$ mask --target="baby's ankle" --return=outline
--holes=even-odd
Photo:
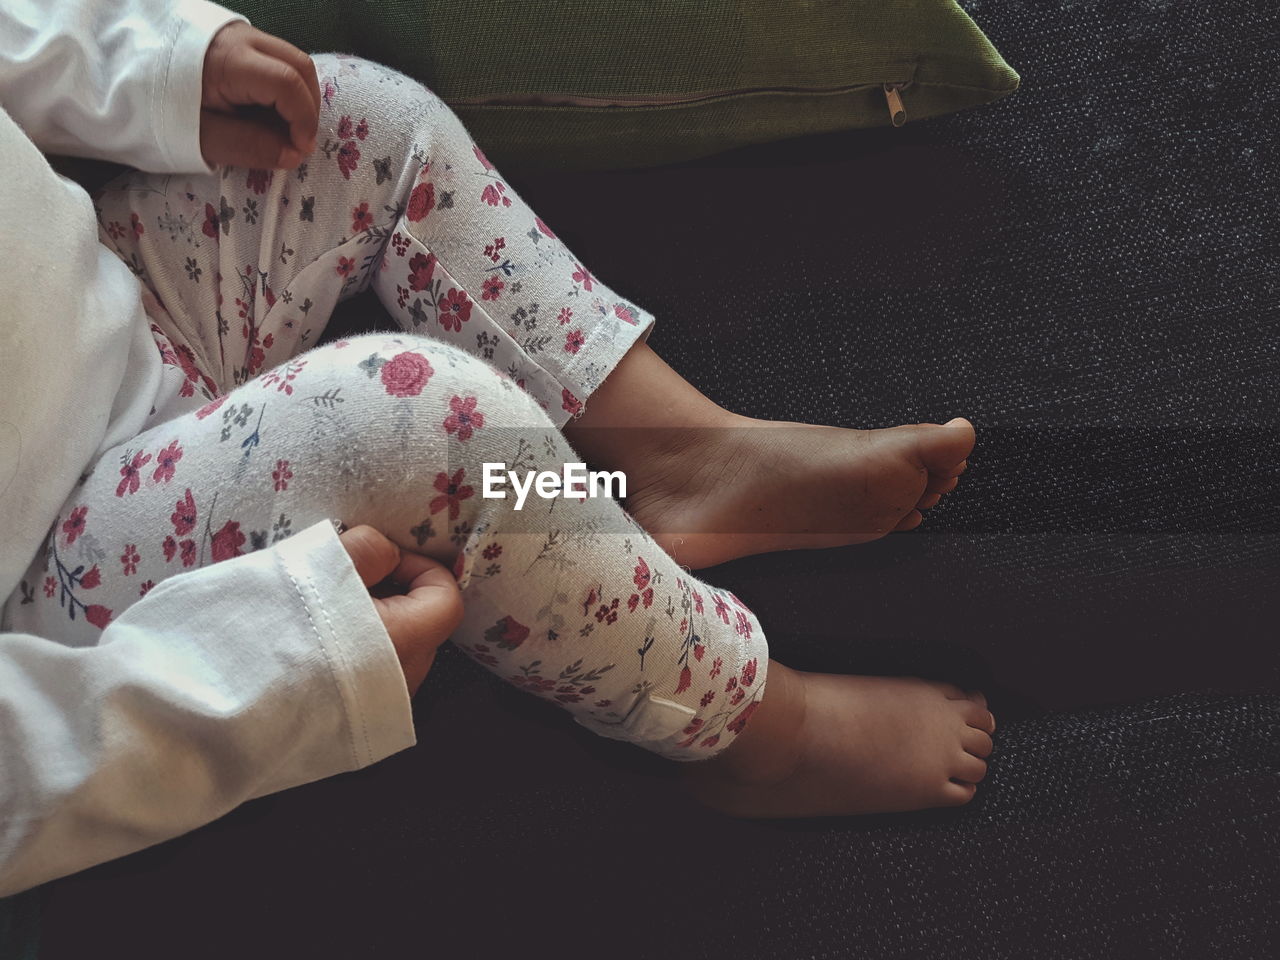
[[[776,783],[791,775],[802,759],[798,746],[807,713],[804,674],[770,659],[767,672],[765,690],[758,706],[733,743],[710,760],[691,765],[698,768],[696,774],[748,784]]]

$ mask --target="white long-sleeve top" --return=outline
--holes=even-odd
[[[189,831],[253,797],[372,763],[415,742],[406,687],[391,641],[331,524],[320,523],[266,550],[172,577],[126,610],[104,630],[97,647],[72,649],[51,638],[13,632],[0,610],[0,897]],[[203,57],[215,32],[238,15],[202,0],[0,0],[0,577],[0,598],[10,598],[81,473],[102,452],[136,435],[149,411],[161,370],[136,278],[97,238],[96,216],[85,190],[51,170],[41,151],[96,157],[159,172],[208,172],[198,144]]]

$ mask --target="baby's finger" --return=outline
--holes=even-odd
[[[226,97],[234,104],[256,104],[274,108],[288,126],[294,147],[304,156],[314,148],[318,127],[318,105],[301,74],[288,62],[266,54],[255,48],[241,47],[234,52],[225,72]]]
[[[405,635],[419,641],[441,643],[451,634],[461,620],[463,611],[460,591],[452,574],[447,568],[435,561],[417,554],[403,552],[400,562],[390,577],[397,582],[407,584],[404,595],[386,598],[387,609],[391,616],[389,628],[394,624]]]
[[[257,32],[250,38],[252,45],[267,55],[275,57],[292,65],[299,73],[307,86],[315,105],[315,109],[318,115],[321,104],[321,96],[315,64],[310,56],[295,46],[279,37],[263,32]]]
[[[401,552],[395,544],[373,527],[366,525],[359,525],[343,532],[338,538],[348,553],[357,572],[366,586],[373,586],[388,576],[400,564]]]
[[[215,166],[223,165],[265,169],[294,168],[300,163],[303,156],[282,133],[258,121],[204,109],[201,115],[200,136],[201,148],[205,161]]]

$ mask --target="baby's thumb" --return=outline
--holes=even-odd
[[[349,555],[356,570],[365,586],[371,587],[379,583],[396,570],[401,561],[401,552],[395,544],[372,526],[360,525],[342,532],[339,539]]]
[[[287,129],[262,117],[239,116],[206,109],[201,112],[200,140],[203,157],[212,166],[232,166],[270,170],[296,167],[304,157],[292,144]]]
[[[432,666],[437,651],[459,625],[463,616],[463,605],[460,591],[451,572],[438,562],[414,553],[404,553],[393,575],[393,580],[408,584],[405,593],[386,597],[380,600],[383,621],[396,648],[411,692],[416,690]]]

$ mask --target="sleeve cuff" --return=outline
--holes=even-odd
[[[333,671],[351,729],[358,766],[368,765],[416,744],[410,701],[404,675],[391,640],[374,605],[332,523],[322,520],[277,545],[280,561],[300,591]]]
[[[235,21],[249,22],[244,16],[205,0],[179,0],[174,7],[173,39],[168,52],[169,56],[154,91],[153,114],[156,139],[171,173],[211,173],[215,170],[204,160],[200,146],[200,117],[204,58],[212,38],[223,26]]]

